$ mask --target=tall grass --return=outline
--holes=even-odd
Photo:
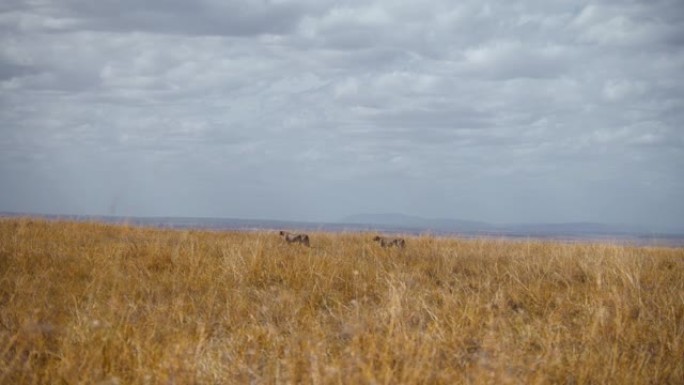
[[[92,223],[54,222],[26,219],[0,219],[0,383],[214,384],[433,384],[486,383],[649,384],[684,383],[684,248],[632,247],[608,244],[563,244],[550,242],[408,237],[406,250],[380,248],[369,234],[311,233],[312,248],[284,244],[274,232],[221,232],[153,229]]]

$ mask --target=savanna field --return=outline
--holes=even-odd
[[[117,225],[0,218],[0,384],[562,384],[684,384],[684,248],[636,247],[612,244],[568,244],[550,242],[444,238],[430,236],[406,237],[406,248],[382,249],[368,233],[310,233],[311,247],[285,244],[275,232],[224,232],[156,229]]]

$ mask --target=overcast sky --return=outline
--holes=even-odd
[[[607,1],[456,1],[186,0],[3,0],[0,11],[0,211],[135,216],[197,216],[329,221],[360,213],[393,213],[487,221],[496,223],[587,221],[638,224],[654,229],[684,229],[684,4],[681,0]]]

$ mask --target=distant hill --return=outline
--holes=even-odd
[[[484,222],[463,220],[440,218],[426,218],[395,213],[387,214],[359,214],[350,216],[343,218],[340,222],[344,223],[389,226],[409,228],[419,228],[425,230],[452,231],[490,231],[495,230],[492,225]]]
[[[663,232],[623,225],[616,225],[588,222],[561,223],[493,224],[484,222],[443,218],[427,218],[396,213],[382,214],[360,214],[349,216],[334,222],[313,222],[234,218],[146,217],[93,216],[77,215],[52,215],[24,213],[0,212],[0,217],[34,217],[57,220],[91,221],[165,228],[174,228],[249,231],[268,231],[284,229],[292,229],[312,231],[349,232],[370,232],[442,235],[446,236],[479,237],[526,238],[580,241],[608,241],[631,242],[646,244],[684,245],[684,232]]]
[[[396,213],[389,213],[385,214],[357,214],[343,218],[340,222],[350,224],[363,225],[378,229],[399,230],[403,229],[441,233],[452,233],[468,235],[484,235],[522,237],[541,237],[598,238],[633,237],[645,237],[662,234],[633,226],[590,222],[548,223],[523,223],[493,224],[485,222],[443,218],[426,218]]]

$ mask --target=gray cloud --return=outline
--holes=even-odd
[[[0,210],[99,214],[228,216],[328,220],[360,212],[391,212],[504,222],[585,220],[642,224],[657,229],[682,229],[684,145],[683,122],[684,8],[679,1],[570,3],[534,1],[493,3],[434,1],[389,2],[274,0],[257,2],[107,1],[3,2],[0,13],[0,178],[7,187],[0,194]]]
[[[18,2],[11,3],[6,6],[6,12],[13,12],[18,26],[45,32],[54,31],[68,32],[84,30],[122,32],[147,32],[176,35],[197,35],[248,36],[266,33],[287,33],[297,26],[300,19],[310,11],[315,12],[317,8],[314,3],[269,1],[258,2],[238,1],[225,2],[208,0],[193,2],[188,2],[173,0],[155,0],[142,3],[134,1],[113,1],[107,0],[96,2],[77,0],[66,0],[37,4]]]

